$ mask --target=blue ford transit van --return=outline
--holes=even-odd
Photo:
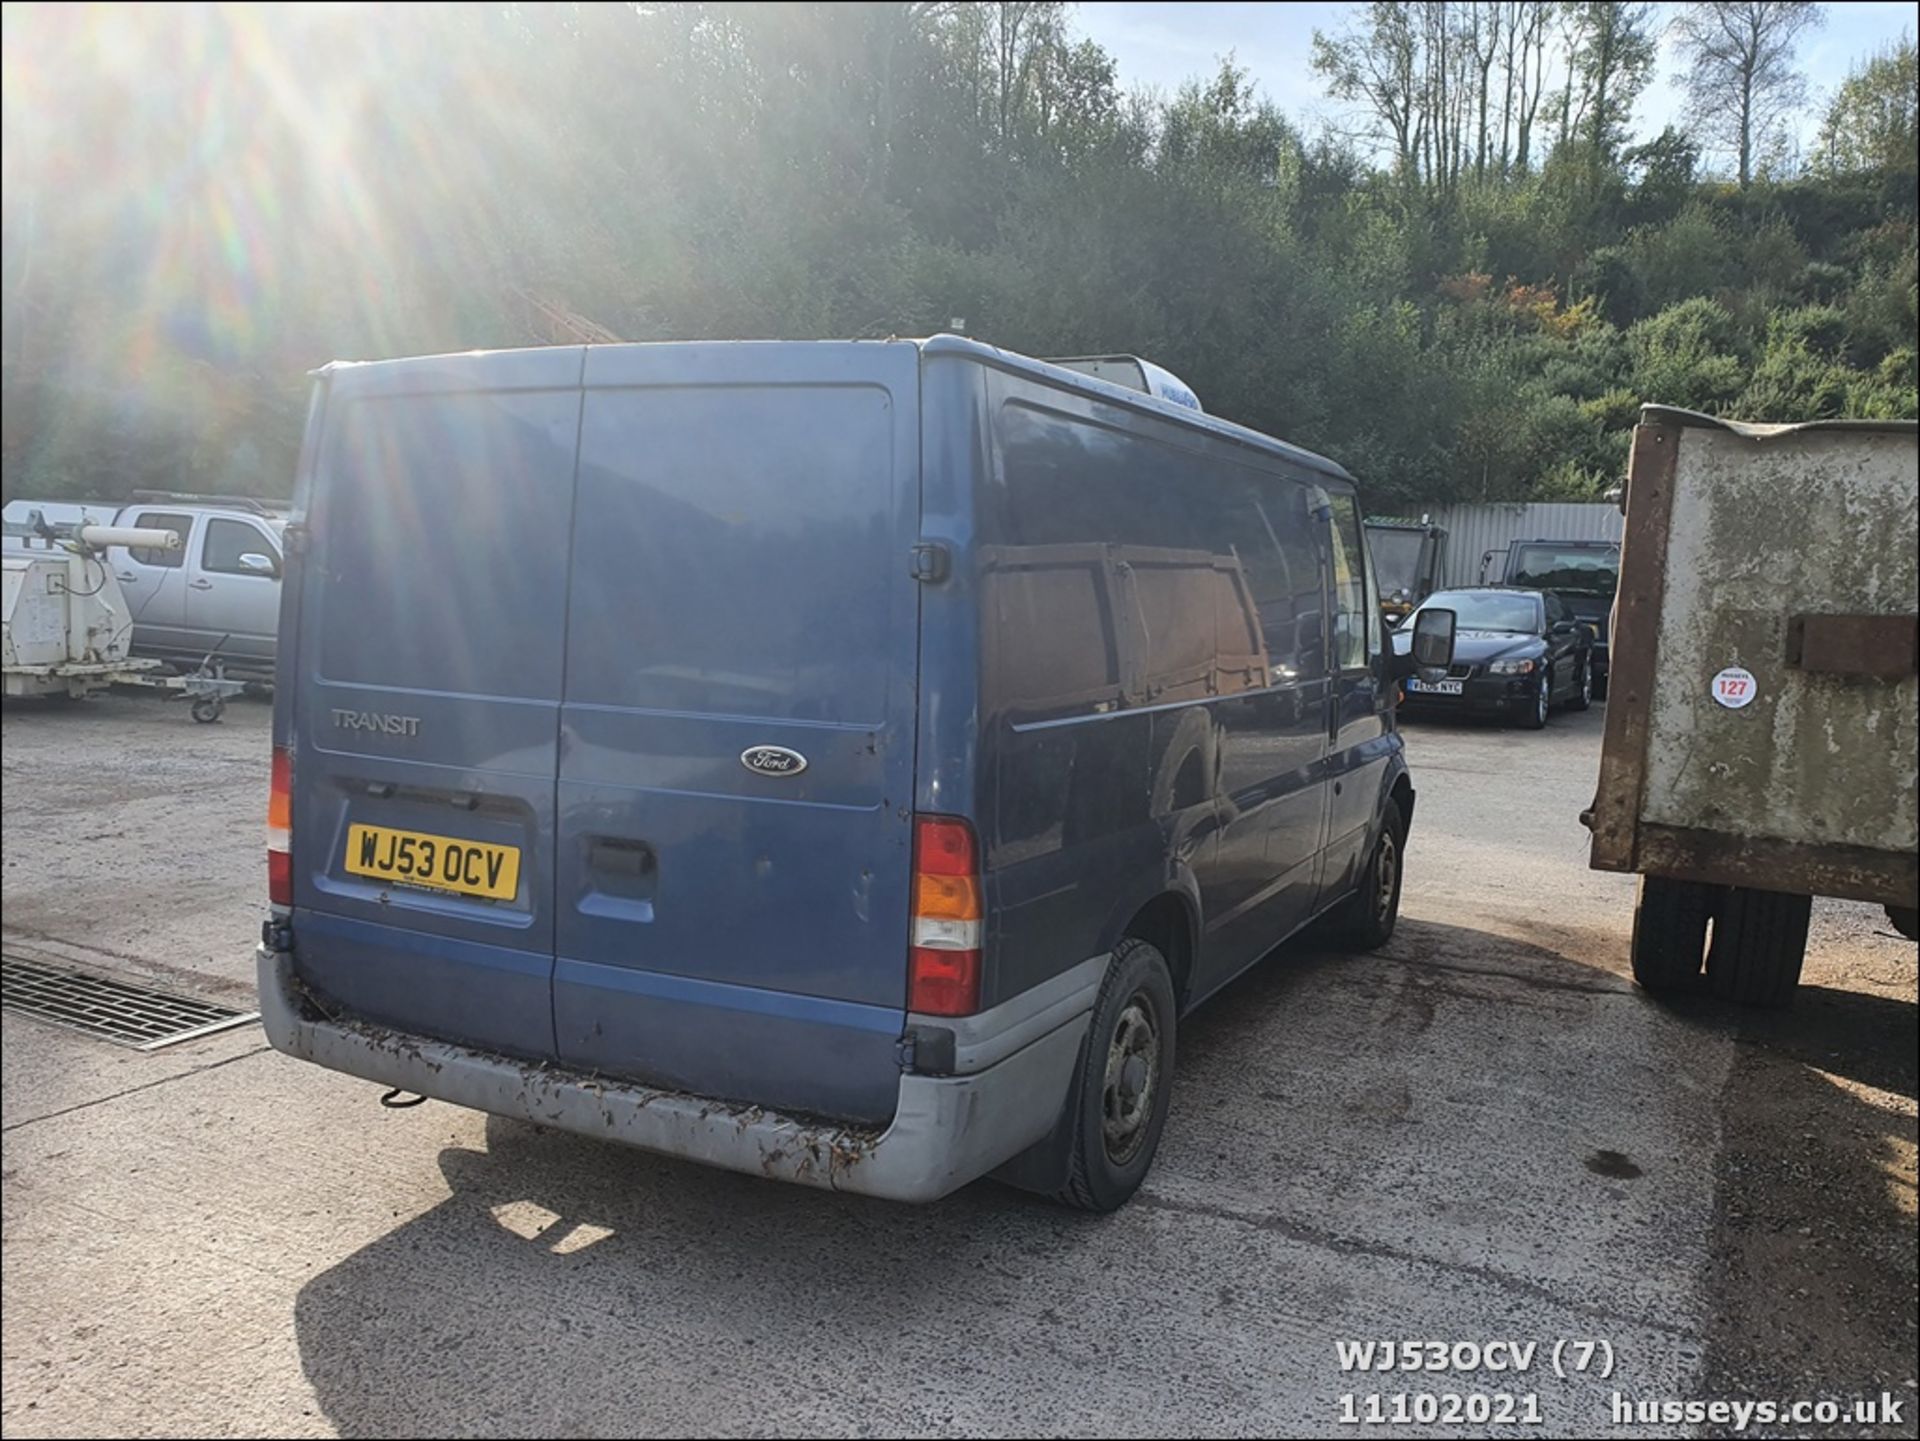
[[[269,855],[272,911],[258,961],[262,1017],[279,1050],[395,1088],[750,1173],[905,1200],[932,1200],[987,1172],[1096,1210],[1121,1205],[1146,1175],[1167,1113],[1179,1018],[1287,937],[1320,917],[1361,948],[1391,935],[1413,802],[1352,478],[1329,460],[1163,400],[950,335],[917,342],[629,344],[330,365],[316,383],[288,542],[276,699]]]

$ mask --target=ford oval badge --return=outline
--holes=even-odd
[[[740,761],[744,767],[757,774],[769,776],[792,776],[804,771],[808,764],[806,757],[789,748],[773,745],[758,745],[741,752]]]

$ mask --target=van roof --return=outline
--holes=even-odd
[[[1353,485],[1352,474],[1330,459],[1258,431],[1097,378],[961,336],[943,333],[916,342],[926,353],[964,355],[990,365],[1062,388],[1088,393],[1110,403],[1120,403],[1255,448]]]
[[[1247,427],[1063,367],[955,334],[941,333],[926,338],[879,341],[769,341],[753,340],[644,342],[619,345],[548,347],[457,353],[366,362],[334,361],[312,372],[317,376],[353,376],[353,388],[392,393],[414,390],[431,375],[444,380],[449,369],[478,365],[497,372],[492,378],[513,389],[582,383],[587,377],[587,354],[671,347],[717,354],[736,348],[771,346],[862,346],[880,344],[908,344],[927,354],[959,356],[1065,390],[1073,391],[1249,447],[1351,485],[1355,479],[1338,462]],[[425,388],[440,388],[429,380]]]

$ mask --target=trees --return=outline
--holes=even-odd
[[[308,369],[329,359],[530,344],[519,294],[549,296],[632,340],[926,334],[959,314],[984,339],[1040,354],[1133,349],[1194,382],[1210,410],[1334,455],[1365,478],[1378,502],[1592,494],[1617,472],[1640,400],[1690,402],[1756,419],[1916,413],[1913,44],[1874,58],[1847,81],[1827,114],[1814,175],[1783,185],[1757,170],[1743,191],[1697,179],[1697,135],[1632,136],[1627,121],[1650,46],[1646,9],[1527,1],[1379,0],[1314,45],[1327,88],[1353,106],[1354,135],[1305,133],[1232,61],[1164,97],[1123,94],[1114,61],[1053,4],[924,0],[766,5],[660,2],[641,6],[400,6],[376,29],[333,6],[239,13],[228,7],[6,7],[0,450],[7,493],[119,495],[136,486],[277,491],[290,481]]]
[[[1429,119],[1425,111],[1423,36],[1416,19],[1415,6],[1403,0],[1373,0],[1352,29],[1331,38],[1316,29],[1312,36],[1313,68],[1326,78],[1331,95],[1362,104],[1367,112],[1365,135],[1390,143],[1396,172],[1403,180],[1416,181],[1421,178]]]
[[[1629,131],[1634,104],[1650,77],[1656,52],[1650,3],[1618,3],[1614,0],[1581,0],[1566,5],[1568,79],[1562,113],[1561,143],[1577,146],[1583,157],[1586,174],[1591,181],[1614,164]]]
[[[1756,153],[1773,135],[1782,116],[1803,102],[1805,81],[1793,63],[1798,37],[1823,23],[1823,8],[1806,0],[1706,0],[1681,7],[1673,29],[1688,66],[1689,117],[1699,133],[1736,154],[1738,184],[1744,189],[1751,183]]]
[[[1514,168],[1524,175],[1530,166],[1533,128],[1546,93],[1545,82],[1549,29],[1554,7],[1548,0],[1508,0],[1501,7],[1505,15],[1501,60],[1506,96],[1502,109],[1501,174],[1508,174],[1510,124]]]
[[[1389,149],[1395,173],[1409,183],[1449,192],[1469,168],[1476,180],[1530,169],[1535,125],[1545,95],[1551,19],[1557,7],[1549,0],[1374,0],[1339,33],[1313,32],[1313,67],[1326,79],[1330,94],[1359,106],[1357,137]]]
[[[1920,91],[1920,67],[1916,63],[1916,43],[1910,36],[1869,59],[1849,75],[1829,105],[1819,130],[1814,166],[1834,175],[1879,170],[1912,173],[1920,162],[1920,138],[1916,124],[1916,98]]]

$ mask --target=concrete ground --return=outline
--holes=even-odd
[[[1132,1206],[1108,1219],[1072,1214],[985,1182],[928,1209],[906,1209],[716,1173],[438,1105],[383,1111],[374,1087],[267,1052],[253,1029],[142,1056],[8,1012],[4,1021],[4,1430],[6,1435],[981,1434],[1591,1434],[1612,1431],[1611,1400],[1901,1398],[1900,1426],[1831,1428],[1835,1434],[1912,1434],[1915,1404],[1915,951],[1867,907],[1822,905],[1800,1003],[1775,1017],[1650,1002],[1624,979],[1633,881],[1588,871],[1578,813],[1592,793],[1601,711],[1530,733],[1430,722],[1408,726],[1419,797],[1400,932],[1384,954],[1354,958],[1299,942],[1277,953],[1183,1027],[1173,1111],[1155,1171]],[[214,728],[146,698],[113,696],[76,708],[4,713],[5,945],[9,955],[62,960],[222,1000],[246,997],[261,903],[266,708],[241,702]],[[1391,1338],[1539,1343],[1529,1372],[1415,1376],[1342,1374],[1335,1343]],[[1342,1407],[1417,1392],[1504,1392],[1537,1400],[1539,1426],[1342,1424]],[[1561,1341],[1609,1343],[1612,1375],[1582,1374],[1555,1375],[1548,1354]]]

